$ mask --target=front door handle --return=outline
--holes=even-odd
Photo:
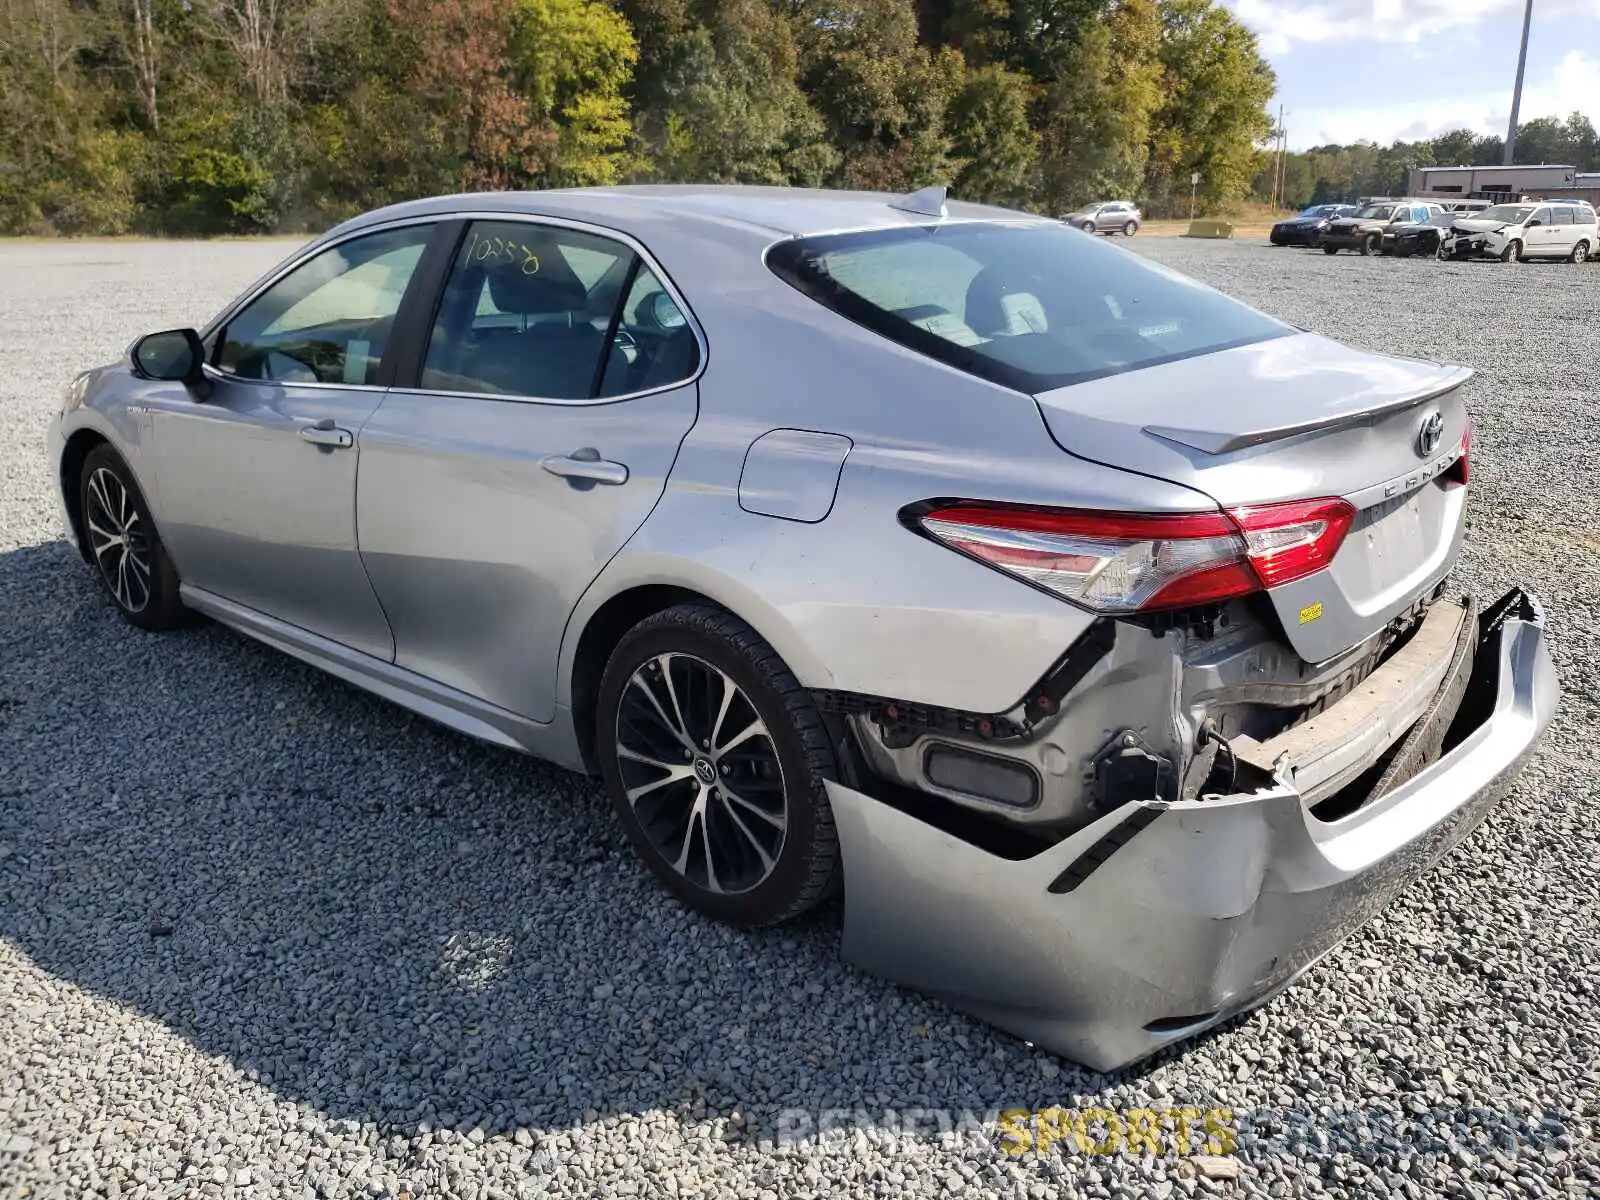
[[[566,456],[551,456],[542,460],[541,465],[547,472],[568,479],[575,488],[586,489],[599,483],[614,486],[625,484],[629,476],[628,468],[623,464],[602,459],[598,451],[591,447],[583,447]]]
[[[348,430],[337,427],[331,418],[325,418],[301,427],[298,435],[304,440],[317,446],[329,448],[350,448],[354,443],[353,434]]]

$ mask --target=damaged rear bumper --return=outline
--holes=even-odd
[[[895,808],[838,784],[828,784],[841,840],[847,884],[845,958],[874,973],[925,990],[995,1025],[1096,1069],[1113,1070],[1264,1001],[1362,925],[1473,829],[1508,789],[1552,716],[1560,692],[1544,643],[1544,618],[1535,601],[1516,590],[1481,614],[1468,685],[1436,719],[1450,727],[1442,756],[1341,820],[1319,821],[1290,784],[1197,801],[1129,803],[1034,857],[1017,861],[990,853]]]

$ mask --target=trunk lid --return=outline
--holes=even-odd
[[[1194,488],[1226,507],[1321,497],[1344,496],[1359,513],[1331,567],[1268,593],[1294,650],[1308,662],[1322,662],[1379,632],[1448,574],[1461,545],[1464,488],[1444,485],[1439,476],[1458,457],[1468,420],[1459,389],[1473,374],[1467,367],[1361,352],[1316,334],[1301,333],[1043,392],[1036,397],[1053,439],[1073,455]]]

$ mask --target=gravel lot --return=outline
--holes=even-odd
[[[125,627],[61,538],[40,439],[60,391],[78,368],[114,357],[137,332],[200,321],[289,248],[284,244],[0,244],[0,1195],[240,1196],[825,1195],[1180,1196],[1184,1194],[1558,1196],[1600,1195],[1600,827],[1595,696],[1600,693],[1600,543],[1594,519],[1600,454],[1600,268],[1367,260],[1233,243],[1144,240],[1133,246],[1287,319],[1377,349],[1426,353],[1478,365],[1474,491],[1464,582],[1487,598],[1520,581],[1545,599],[1566,700],[1542,752],[1499,812],[1400,904],[1267,1008],[1122,1076],[1096,1076],[837,963],[838,912],[761,936],[735,933],[683,914],[633,861],[594,784],[463,739],[213,626],[161,638]],[[1270,1135],[1299,1119],[1334,1144],[1280,1138],[1240,1151],[1236,1183],[1181,1155],[1090,1157],[1068,1140],[1044,1155],[999,1151],[995,1108],[1234,1109],[1237,1126]],[[1336,1142],[1352,1116],[1430,1111],[1481,1125],[1425,1152]],[[975,1115],[948,1134],[925,1111],[908,1131],[906,1109]],[[826,1124],[841,1132],[795,1143],[781,1135]]]

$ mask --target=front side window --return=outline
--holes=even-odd
[[[698,364],[698,346],[678,306],[643,305],[642,281],[656,279],[631,248],[618,241],[576,230],[527,222],[482,221],[469,226],[449,276],[428,345],[420,383],[427,390],[566,400],[621,395],[686,379]],[[687,368],[671,351],[682,345],[679,330],[693,348]],[[650,291],[666,296],[658,281]]]
[[[218,370],[240,379],[290,383],[372,385],[399,306],[432,232],[432,225],[419,225],[357,237],[321,252],[280,279],[229,320],[217,337],[211,360]]]
[[[787,282],[820,303],[894,341],[960,369],[1022,391],[1035,392],[1286,335],[1294,330],[1193,280],[1095,240],[1078,237],[1062,226],[966,222],[937,226],[909,227],[796,239],[777,245],[768,253],[768,265]]]

